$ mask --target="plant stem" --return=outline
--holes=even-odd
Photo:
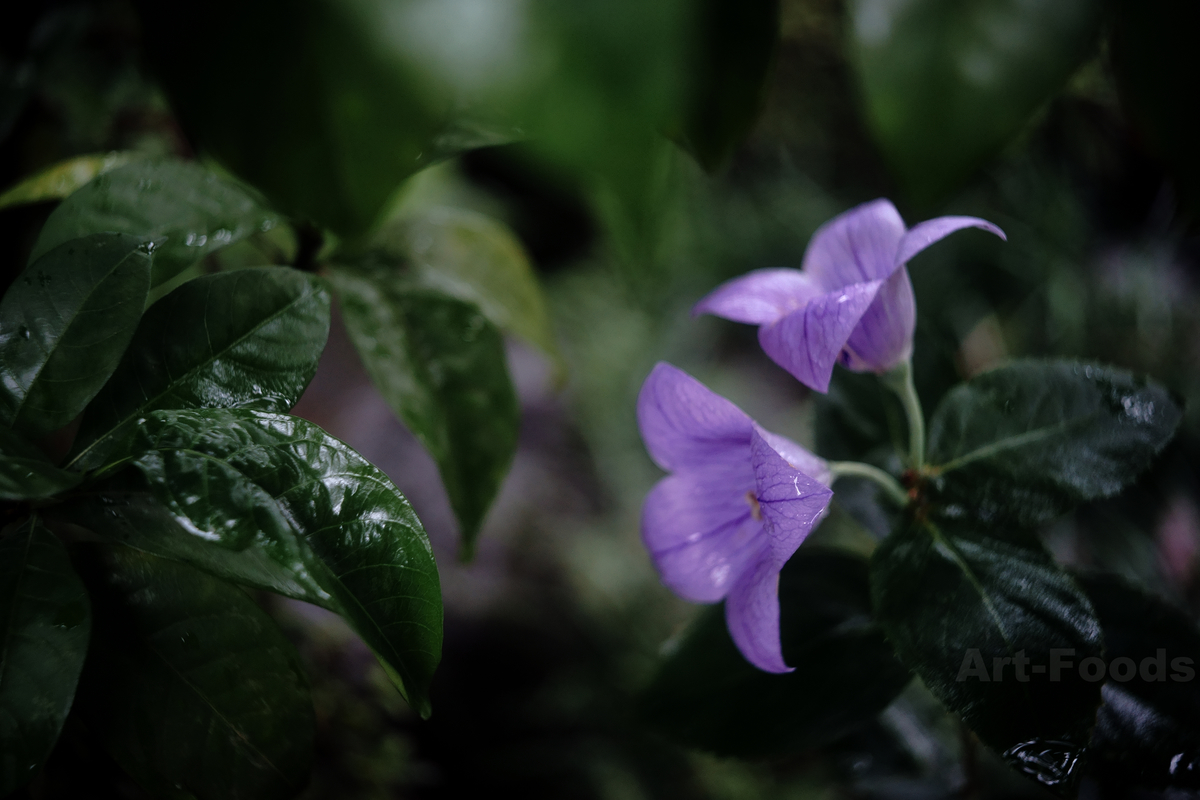
[[[829,462],[828,466],[834,479],[841,477],[861,477],[872,481],[884,489],[887,494],[901,506],[905,506],[910,501],[907,493],[897,480],[883,470],[865,463],[849,461]]]
[[[924,466],[925,450],[925,422],[920,400],[914,385],[911,358],[881,376],[882,382],[895,393],[901,401],[907,418],[909,433],[909,459],[911,468],[918,471]]]

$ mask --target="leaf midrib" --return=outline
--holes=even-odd
[[[306,292],[290,301],[277,311],[262,320],[251,329],[218,352],[214,352],[205,360],[190,368],[152,398],[147,398],[135,408],[97,437],[65,466],[68,468],[99,444],[128,422],[147,410],[151,406],[196,372],[209,366],[255,334],[262,328],[290,310],[294,306],[313,296],[312,285],[306,282]],[[207,315],[204,320],[207,338]]]
[[[41,375],[54,356],[63,341],[74,326],[80,314],[90,301],[93,296],[129,258],[139,253],[141,245],[128,252],[107,271],[100,279],[96,281],[78,305],[70,320],[50,348],[34,375],[25,388],[24,394],[20,398],[12,417],[13,425],[19,419],[31,394]],[[147,273],[150,268],[147,264]]]
[[[1051,425],[1033,429],[1002,440],[992,442],[944,464],[931,467],[938,474],[944,474],[976,461],[987,458],[1002,452],[1028,445],[1067,431],[1076,426],[1082,426],[1093,421],[1102,412],[1094,411],[1085,415]]]
[[[287,786],[295,786],[292,782],[274,763],[271,759],[259,749],[239,727],[229,720],[211,700],[179,670],[153,644],[146,640],[145,645],[148,650],[155,655],[180,682],[194,693],[240,741],[244,743],[245,747],[257,755],[277,773]]]
[[[1001,617],[982,582],[975,574],[963,555],[948,537],[944,535],[936,525],[931,522],[926,522],[924,526],[934,541],[943,545],[957,566],[980,597],[981,601],[998,630],[1010,653],[1015,656],[1015,645],[1009,636]]]
[[[401,680],[405,697],[412,703],[412,693],[417,691],[413,677],[400,652],[391,641],[376,618],[348,587],[323,556],[319,555],[308,541],[308,534],[300,531],[279,499],[300,486],[323,482],[323,476],[315,475],[308,481],[290,486],[278,495],[271,492],[259,482],[240,470],[235,468],[247,481],[263,491],[274,502],[291,530],[311,556],[315,567],[319,567],[336,585],[337,595],[331,595],[331,599],[344,609],[351,605],[360,611],[355,617],[368,620],[372,629],[377,633],[378,639],[388,650],[390,657],[384,659]],[[204,459],[211,460],[230,466],[228,459],[240,452],[243,448],[233,450],[222,458],[184,446],[169,447],[157,444],[148,450],[156,451],[186,451]],[[376,475],[355,475],[362,479],[368,479],[386,488],[390,482],[386,483]],[[308,441],[298,430],[294,438],[285,436],[285,442]],[[279,450],[280,443],[272,442],[261,446]],[[299,420],[305,427],[312,424]],[[236,413],[236,410],[223,410],[227,413]],[[251,415],[256,415],[260,412],[247,411]],[[320,578],[314,575],[314,579],[320,584]],[[347,596],[351,602],[346,601]]]

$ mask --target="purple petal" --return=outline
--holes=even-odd
[[[668,476],[660,481],[647,496],[642,515],[642,539],[664,584],[686,599],[696,602],[714,602],[724,597],[746,569],[747,561],[768,544],[762,522],[754,517],[750,500],[753,496],[754,477],[747,459],[738,469],[729,470],[728,480],[723,480],[715,471],[701,477],[694,473]]]
[[[825,512],[833,495],[829,488],[791,465],[755,430],[751,440],[751,460],[756,480],[756,494],[767,534],[771,542],[771,552],[780,568],[794,553]]]
[[[826,486],[830,486],[832,482],[832,475],[829,469],[828,462],[812,453],[800,445],[787,438],[756,426],[755,430],[759,436],[767,442],[789,465]]]
[[[779,622],[780,614],[778,595],[779,572],[781,567],[765,549],[732,588],[726,600],[725,610],[727,626],[733,640],[747,661],[762,670],[774,673],[785,673],[793,670],[783,661]]]
[[[916,320],[915,298],[910,278],[905,267],[901,268],[883,283],[874,300],[862,316],[858,325],[849,338],[846,345],[847,357],[845,365],[855,371],[887,372],[911,356]]]
[[[961,229],[973,227],[990,232],[1006,241],[1006,235],[999,227],[983,219],[965,216],[944,216],[919,223],[902,236],[894,256],[894,265],[899,266],[906,263],[919,252],[950,234]]]
[[[786,316],[777,322],[759,329],[760,344],[769,357],[804,384],[820,392],[827,392],[833,368],[842,350],[863,314],[871,304],[883,281],[871,282],[848,286],[813,299],[805,307]]]
[[[693,316],[706,313],[743,323],[768,324],[801,307],[809,300],[823,292],[812,277],[798,270],[777,268],[757,270],[723,284],[697,303],[693,310]]]
[[[880,199],[856,207],[838,216],[820,228],[809,243],[802,264],[803,271],[811,275],[825,290],[830,291],[852,284],[888,278],[894,270],[897,248],[905,232],[904,222],[890,201]]]
[[[753,425],[749,417],[734,404],[709,390],[693,377],[673,366],[660,362],[654,368],[644,383],[638,398],[637,415],[642,437],[652,458],[665,470],[676,471],[741,454],[743,459]]]

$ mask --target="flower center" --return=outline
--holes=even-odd
[[[752,517],[757,521],[762,521],[763,518],[760,504],[753,490],[748,490],[746,493],[745,498],[751,510]]]

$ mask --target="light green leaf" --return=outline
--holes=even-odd
[[[0,536],[0,797],[29,782],[52,750],[72,703],[87,651],[91,621],[88,599],[83,586],[73,570],[64,547],[35,517]]]
[[[478,530],[515,454],[520,411],[507,370],[502,336],[475,306],[432,291],[408,288],[393,271],[378,267],[369,270],[338,267],[328,276],[337,291],[347,328],[369,374],[387,402],[434,457],[462,531],[464,559],[470,557]]]
[[[795,671],[784,674],[767,674],[747,662],[733,643],[727,630],[723,605],[704,611],[640,696],[641,714],[653,725],[681,743],[723,755],[754,757],[791,754],[829,742],[877,716],[910,681],[910,673],[895,657],[881,630],[871,621],[866,559],[843,552],[801,547],[780,574],[780,622],[784,659]]]
[[[524,249],[513,233],[502,223],[476,212],[451,208],[434,208],[420,215],[397,220],[380,231],[361,254],[335,260],[353,264],[360,262],[382,274],[390,273],[416,287],[428,288],[476,305],[483,314],[502,331],[522,338],[561,363],[542,291]]]
[[[8,207],[64,198],[76,191],[97,176],[125,164],[133,158],[133,154],[126,152],[109,152],[111,153],[78,156],[55,164],[19,182],[0,195],[0,208]]]
[[[78,546],[71,555],[92,596],[95,618],[93,642],[78,700],[79,713],[90,731],[135,779],[154,795],[212,800],[240,797],[269,799],[291,797],[304,787],[312,761],[314,714],[307,684],[293,646],[265,612],[240,589],[190,567],[117,546],[92,544]]]
[[[1074,662],[1103,654],[1101,628],[1091,604],[1077,586],[1053,561],[1035,538],[1015,532],[1001,539],[965,526],[913,520],[887,537],[871,558],[871,590],[876,617],[901,660],[916,673],[935,696],[1013,766],[1047,785],[1066,791],[1079,780],[1083,754],[1101,697],[1099,684],[1086,681],[1078,670],[1060,666],[1063,659]]]
[[[34,434],[44,433],[63,426],[77,416],[108,379],[133,334],[144,307],[149,286],[151,260],[140,240],[123,234],[104,233],[69,241],[53,249],[27,267],[0,301],[0,424]]]
[[[168,408],[242,408],[285,413],[295,404],[314,374],[328,335],[330,298],[322,283],[315,277],[287,268],[256,268],[204,276],[185,283],[150,307],[143,317],[124,356],[109,382],[89,405],[75,443],[71,465],[84,470],[102,466],[106,436],[110,445],[119,427],[152,410]]]
[[[1054,518],[1081,501],[1111,496],[1134,481],[1173,436],[1183,412],[1169,391],[1158,384],[1122,370],[1078,362],[1022,360],[982,374],[950,391],[939,405],[930,422],[929,457],[932,480],[930,495],[941,517],[973,519],[988,525],[1036,525]]]
[[[1070,75],[1094,49],[1104,6],[1099,0],[1060,0],[1048,3],[1031,3],[1018,0],[915,0],[899,3],[888,0],[854,0],[849,4],[851,44],[865,98],[868,121],[885,156],[914,199],[929,205],[955,189],[1018,133],[1040,106],[1064,85]]]
[[[441,655],[442,611],[439,577],[425,531],[407,501],[386,476],[345,445],[312,424],[295,417],[242,410],[151,411],[130,433],[125,447],[139,480],[117,474],[114,485],[104,486],[55,512],[103,536],[189,563],[226,578],[323,605],[343,615],[390,670],[401,692],[423,716],[429,713],[428,686]]]
[[[25,500],[45,498],[74,487],[82,480],[83,475],[56,468],[39,449],[11,430],[0,428],[0,500]]]
[[[130,163],[100,175],[67,198],[51,213],[34,246],[31,261],[67,240],[100,232],[120,232],[154,242],[154,268],[151,286],[160,285],[209,254],[277,224],[279,218],[242,186],[196,163],[173,160],[147,160]]]

